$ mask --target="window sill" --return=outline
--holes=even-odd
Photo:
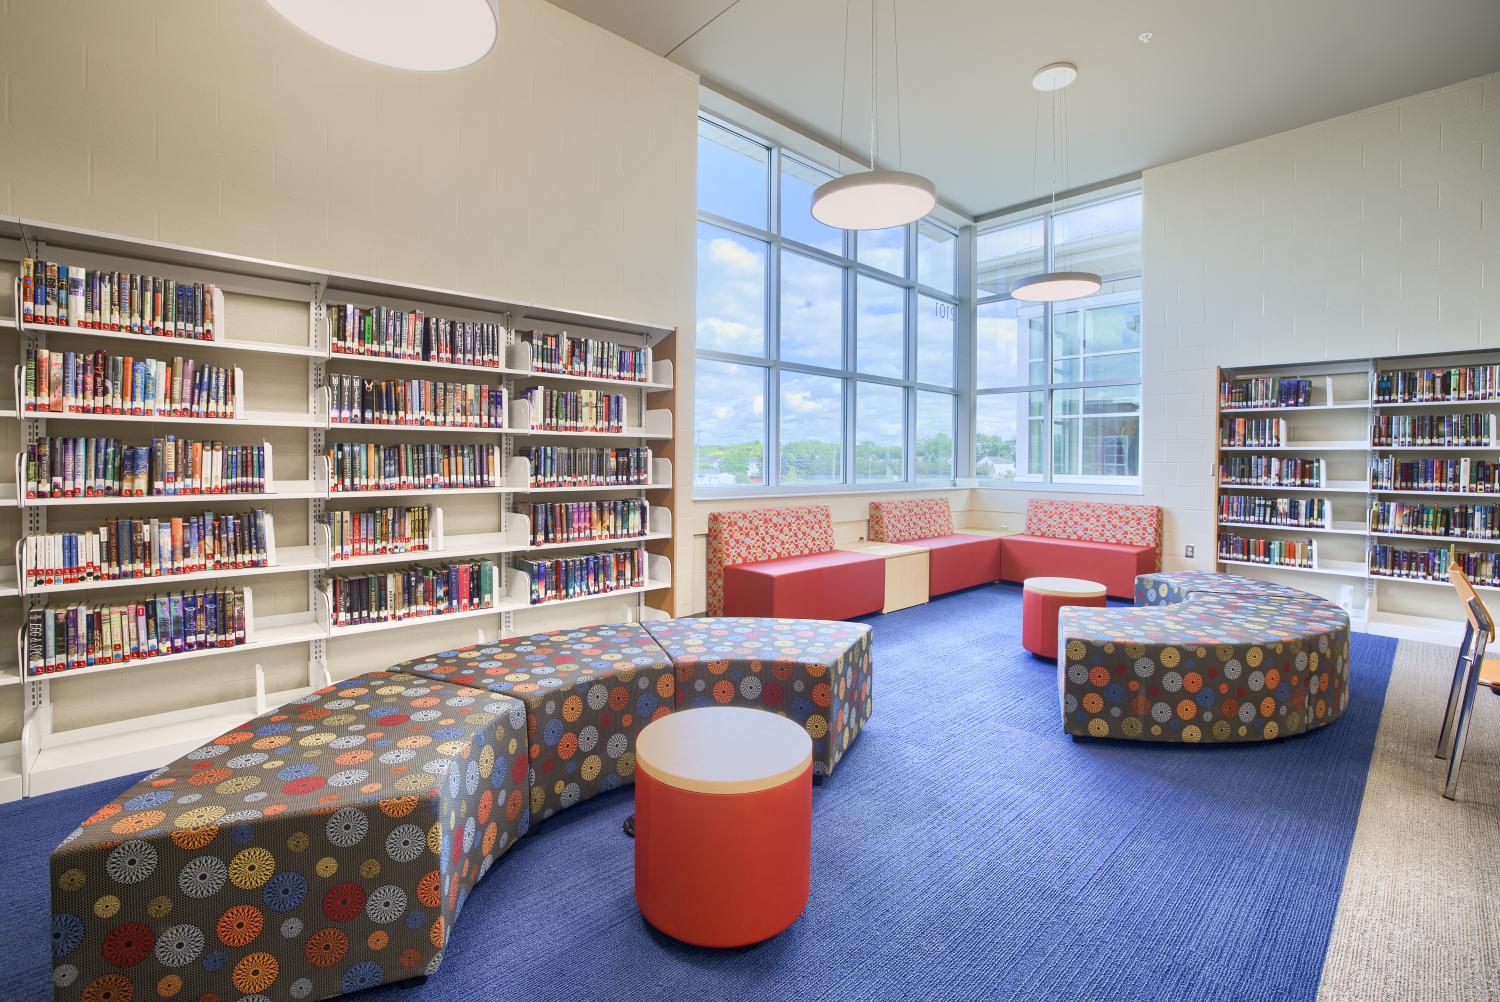
[[[978,489],[1046,494],[1109,494],[1125,496],[1140,496],[1144,494],[1143,486],[1139,483],[1116,484],[1097,482],[1062,483],[1058,482],[1023,482],[981,481],[973,483]]]
[[[718,489],[696,489],[692,497],[695,502],[738,500],[802,498],[808,497],[908,493],[943,492],[968,489],[976,485],[971,481],[949,481],[940,483],[935,482],[871,484],[818,487],[813,484],[802,490],[790,490],[785,485],[775,488],[754,488],[738,487]]]

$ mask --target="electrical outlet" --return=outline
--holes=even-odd
[[[1191,544],[1185,545],[1185,558],[1193,558],[1195,554],[1195,546]]]

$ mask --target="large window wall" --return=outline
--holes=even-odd
[[[975,474],[979,486],[1073,489],[1138,490],[1140,483],[1141,387],[1141,194],[1135,188],[1102,194],[1058,208],[993,221],[979,227],[976,234],[976,321]],[[1011,299],[1010,290],[1021,277],[1049,270],[1098,272],[1105,281],[1098,295],[1051,305]]]
[[[959,350],[958,233],[930,219],[888,230],[848,233],[822,225],[810,215],[812,193],[833,173],[751,133],[704,114],[698,125],[697,346],[695,393],[695,493],[703,495],[833,491],[915,484],[951,484],[960,473],[960,394],[967,385]]]

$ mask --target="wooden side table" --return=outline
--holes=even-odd
[[[841,545],[838,549],[881,556],[885,559],[885,594],[882,612],[886,613],[926,603],[929,599],[929,551],[922,547],[893,543],[863,541]]]

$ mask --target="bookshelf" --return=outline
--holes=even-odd
[[[1480,590],[1500,594],[1500,351],[1476,351],[1422,356],[1375,357],[1323,364],[1246,367],[1219,371],[1215,473],[1219,569],[1275,579],[1318,592],[1346,606],[1359,630],[1453,644],[1462,618],[1445,576],[1450,554],[1467,563]],[[1293,540],[1310,551],[1310,559],[1297,560],[1280,540]],[[1240,445],[1246,434],[1267,445]]]
[[[0,646],[0,692],[14,685],[20,704],[17,739],[0,743],[0,802],[153,767],[258,712],[359,670],[388,665],[398,631],[429,628],[433,648],[600,620],[588,604],[610,599],[638,621],[666,617],[649,604],[672,587],[672,461],[644,450],[673,438],[674,363],[653,353],[673,332],[666,326],[0,217],[0,363],[14,373],[0,384],[0,414],[14,439],[15,463],[0,463],[0,524],[13,545],[15,562],[0,568],[0,625],[16,642]],[[197,588],[240,589],[245,597],[245,642],[41,673],[28,671],[27,610],[75,604],[96,606]],[[266,510],[266,564],[119,579],[26,583],[27,538],[84,531],[109,520],[246,512]],[[171,436],[264,448],[264,492],[27,497],[28,449],[47,438],[115,439],[124,448]],[[180,357],[235,373],[231,418],[27,408],[27,348],[169,360]],[[105,274],[124,272],[215,289],[212,336],[177,337],[69,323],[41,323],[22,319],[20,263],[29,256]],[[406,618],[334,626],[331,579],[471,562],[494,567],[487,606]],[[432,414],[453,413],[441,384],[476,386],[500,397],[499,419],[482,428],[427,418],[412,424],[336,419],[334,389],[340,376],[437,394]],[[356,491],[335,483],[327,451],[338,443],[375,446],[378,457],[409,448],[494,450],[493,478],[463,476],[360,480],[408,485]],[[517,560],[589,556],[620,549],[641,551],[642,577],[610,591],[535,604]],[[428,549],[338,557],[325,519],[329,512],[430,505]],[[638,499],[642,512],[636,534],[588,539],[533,539],[524,504]],[[640,470],[626,481],[535,485],[523,450],[533,445],[642,451]],[[537,429],[524,392],[539,387],[609,394],[625,416],[619,431]],[[597,357],[628,360],[630,376],[615,379],[607,370],[539,371],[534,340],[587,339]],[[334,308],[359,308],[391,326],[379,328],[380,356],[335,349]],[[171,694],[160,706],[151,705],[150,692]]]

